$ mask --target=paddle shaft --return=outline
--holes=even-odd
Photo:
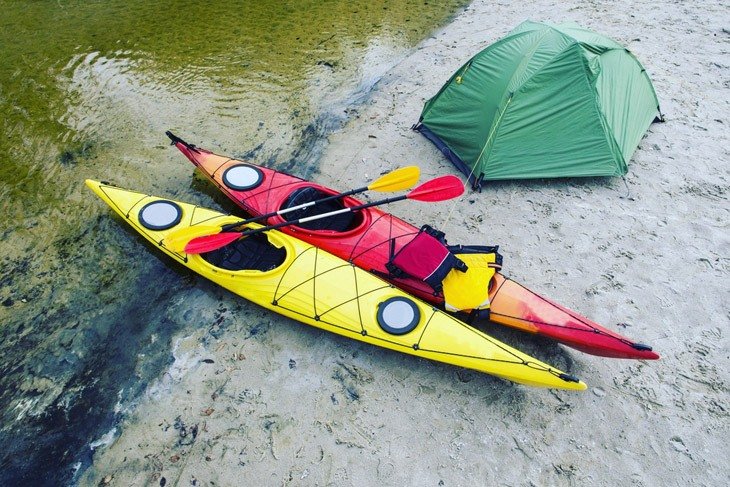
[[[370,188],[366,186],[320,199],[301,204],[296,206],[260,215],[244,220],[225,225],[221,227],[221,232],[225,232],[233,230],[239,226],[267,219],[274,216],[281,215],[294,211],[303,209],[318,205],[319,204],[349,196],[366,191]],[[328,215],[332,215],[348,211],[348,208],[343,208],[344,211],[336,210],[336,212],[327,214]],[[319,215],[315,215],[314,217],[319,217]]]
[[[447,175],[426,182],[406,194],[356,206],[343,208],[338,210],[262,227],[241,232],[223,232],[195,238],[188,242],[184,250],[190,254],[196,254],[208,252],[221,248],[240,238],[287,226],[296,225],[348,212],[352,212],[379,205],[386,204],[407,199],[432,202],[443,201],[462,195],[465,188],[460,179],[452,175]]]
[[[403,200],[408,198],[408,195],[406,194],[356,206],[352,207],[347,207],[339,210],[335,210],[330,212],[302,218],[295,220],[282,222],[277,224],[263,227],[256,229],[240,232],[240,237],[244,237],[292,225],[296,225],[330,217],[348,212],[353,212],[371,207]],[[239,223],[234,223],[235,226],[240,225]]]

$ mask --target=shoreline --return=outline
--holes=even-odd
[[[93,465],[81,476],[80,485],[195,482],[199,485],[233,485],[243,477],[264,484],[323,485],[405,484],[616,485],[630,480],[635,485],[720,485],[730,472],[723,458],[728,413],[722,405],[727,394],[727,313],[728,217],[727,122],[709,105],[728,103],[727,93],[709,66],[722,63],[721,7],[706,3],[706,11],[718,8],[716,16],[686,18],[683,5],[643,6],[622,2],[573,7],[542,0],[532,6],[530,17],[547,21],[568,18],[630,46],[652,77],[667,123],[652,125],[628,167],[629,199],[621,178],[491,183],[480,193],[467,193],[455,207],[449,203],[434,205],[403,204],[390,210],[409,221],[433,224],[446,232],[450,243],[500,244],[507,273],[529,287],[605,325],[634,338],[654,346],[663,358],[657,362],[631,362],[594,357],[496,326],[482,324],[479,328],[530,354],[580,376],[590,387],[583,393],[529,389],[488,376],[371,347],[298,324],[256,308],[211,285],[203,285],[177,312],[193,311],[199,323],[214,323],[212,299],[225,308],[223,334],[202,326],[183,342],[214,363],[194,362],[157,400],[143,400],[124,421],[117,441],[96,451]],[[424,103],[462,63],[526,19],[512,7],[476,1],[388,72],[354,118],[331,136],[318,163],[317,180],[334,188],[356,187],[383,171],[414,163],[422,167],[422,179],[457,172],[428,141],[410,130]],[[696,50],[708,36],[718,40],[713,49]],[[689,83],[703,93],[698,105]],[[496,19],[500,27],[482,28]]]

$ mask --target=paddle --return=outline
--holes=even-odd
[[[420,169],[416,166],[407,166],[392,171],[378,178],[367,186],[336,194],[323,198],[273,212],[256,216],[248,219],[221,226],[211,226],[199,225],[183,228],[173,232],[164,239],[164,246],[175,252],[182,252],[188,242],[197,237],[216,234],[234,229],[239,226],[267,219],[271,217],[314,206],[329,201],[368,191],[391,192],[410,188],[417,182],[420,175]]]
[[[299,225],[307,222],[325,218],[348,212],[352,212],[379,205],[400,201],[406,199],[425,202],[437,202],[452,199],[464,193],[464,185],[458,177],[451,175],[447,175],[427,181],[406,194],[369,203],[302,218],[277,224],[240,232],[227,232],[193,238],[184,248],[185,252],[189,254],[196,254],[208,252],[221,248],[240,238],[291,225]]]

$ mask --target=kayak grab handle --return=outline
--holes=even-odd
[[[559,378],[565,381],[569,382],[573,382],[577,383],[580,382],[580,379],[572,375],[564,373],[559,374]]]
[[[164,133],[171,139],[171,145],[176,145],[174,144],[179,143],[183,145],[189,149],[197,152],[197,147],[193,144],[188,143],[174,134],[170,131],[169,130]]]

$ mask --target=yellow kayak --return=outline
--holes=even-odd
[[[105,183],[87,180],[85,184],[144,237],[171,257],[204,277],[261,306],[301,322],[357,340],[393,350],[490,374],[515,382],[533,386],[578,390],[587,388],[583,382],[500,342],[434,307],[410,296],[377,277],[339,258],[288,235],[272,230],[238,240],[220,249],[202,254],[189,254],[174,252],[165,245],[164,239],[173,232],[198,225],[215,226],[238,221],[237,217],[193,205],[122,189]],[[259,228],[257,224],[249,224],[250,229]]]

